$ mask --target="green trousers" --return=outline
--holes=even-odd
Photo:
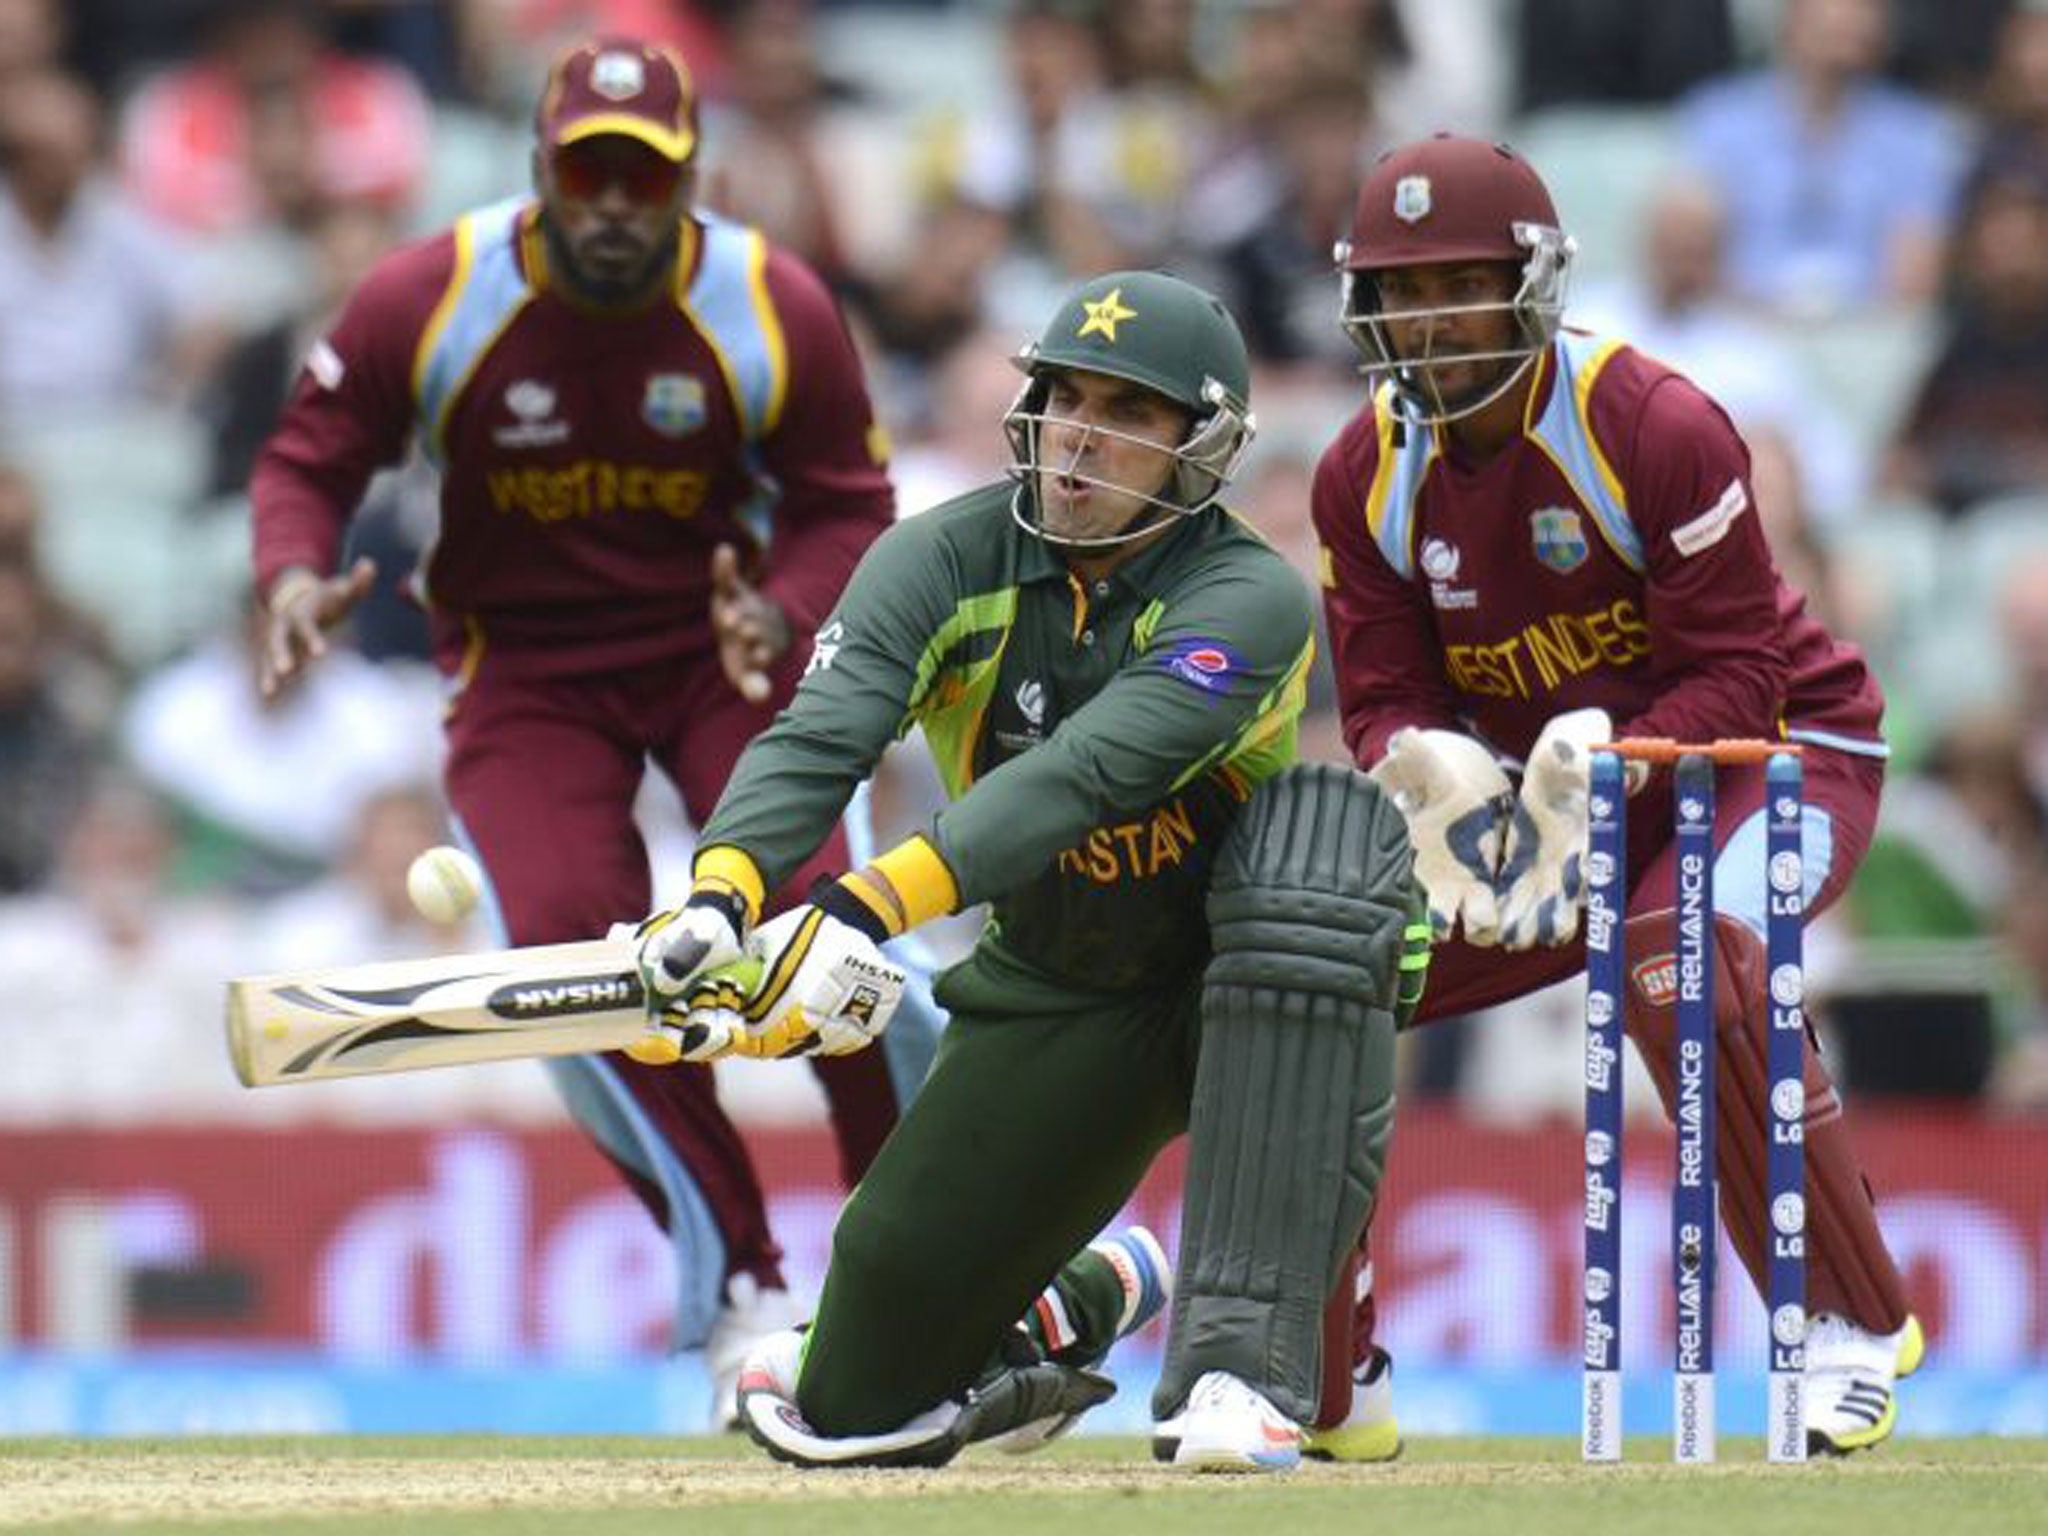
[[[931,1073],[842,1212],[799,1387],[797,1406],[818,1433],[844,1435],[888,1431],[971,1385],[1035,1298],[1119,1210],[1161,1149],[1186,1129],[1199,1040],[1200,969],[1165,978],[1141,997],[1112,999],[1051,992],[986,946],[942,978],[936,995],[951,1017]],[[1084,1353],[1100,1353],[1114,1336],[1114,1317],[1098,1304],[1083,1307]]]

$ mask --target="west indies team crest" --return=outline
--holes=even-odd
[[[1547,507],[1534,512],[1530,519],[1534,553],[1542,564],[1560,574],[1569,574],[1583,565],[1589,554],[1589,545],[1580,513],[1563,507]]]
[[[665,436],[679,438],[702,427],[707,419],[706,395],[702,381],[692,375],[666,373],[648,376],[642,407],[643,417],[654,430]]]

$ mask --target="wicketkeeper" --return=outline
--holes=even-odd
[[[745,754],[705,831],[688,904],[649,918],[641,957],[663,1030],[684,1057],[857,1051],[886,1025],[903,975],[877,946],[928,919],[988,901],[993,916],[978,946],[937,988],[952,1019],[932,1074],[843,1211],[815,1323],[769,1342],[741,1376],[744,1427],[777,1458],[804,1465],[941,1464],[974,1439],[1038,1444],[1111,1390],[1091,1366],[1166,1300],[1166,1264],[1142,1231],[1090,1244],[1172,1138],[1190,1135],[1185,1214],[1165,1367],[1153,1402],[1159,1454],[1185,1467],[1271,1470],[1295,1466],[1320,1405],[1323,1308],[1378,1188],[1392,1122],[1393,1031],[1422,989],[1428,937],[1401,814],[1363,774],[1342,765],[1292,766],[1311,643],[1311,597],[1278,553],[1216,504],[1251,438],[1248,359],[1235,323],[1210,295],[1157,272],[1119,272],[1083,284],[1018,359],[1026,380],[1007,421],[1011,476],[898,525],[873,546],[826,624],[793,702]],[[927,830],[813,892],[809,905],[757,926],[762,898],[809,854],[893,738],[923,728],[951,800]],[[710,974],[743,954],[765,967],[751,995]]]

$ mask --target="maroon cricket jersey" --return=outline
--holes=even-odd
[[[1474,731],[1502,752],[1523,759],[1549,718],[1593,705],[1608,710],[1619,734],[1699,740],[1736,736],[1792,739],[1883,757],[1881,692],[1858,650],[1831,637],[1777,572],[1749,490],[1747,450],[1722,410],[1686,379],[1622,344],[1567,331],[1538,360],[1522,435],[1484,464],[1461,463],[1447,431],[1395,427],[1385,384],[1323,454],[1314,482],[1313,512],[1322,548],[1322,585],[1346,741],[1360,764],[1377,762],[1393,732],[1405,725]]]
[[[833,302],[814,274],[753,231],[702,215],[683,223],[675,288],[666,300],[630,314],[582,309],[549,284],[536,203],[516,200],[468,215],[451,229],[383,259],[311,354],[251,479],[257,576],[264,589],[288,565],[330,572],[367,479],[417,441],[441,473],[439,528],[421,570],[441,666],[470,669],[487,646],[500,675],[553,676],[595,672],[710,651],[708,562],[715,546],[728,541],[801,639],[816,629],[863,550],[893,517],[884,448],[849,339]]]

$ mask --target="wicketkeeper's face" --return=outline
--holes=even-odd
[[[1491,389],[1518,358],[1513,302],[1520,277],[1512,265],[1499,262],[1455,262],[1391,268],[1377,275],[1379,314],[1394,355],[1424,378],[1442,408],[1454,409]]]

